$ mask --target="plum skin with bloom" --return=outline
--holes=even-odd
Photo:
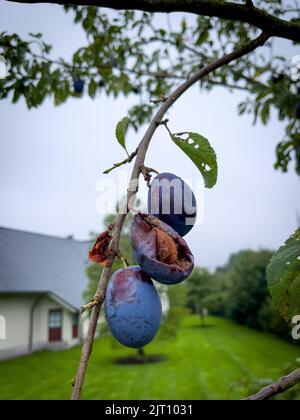
[[[106,291],[105,308],[106,319],[110,330],[113,336],[122,344],[129,347],[140,348],[149,343],[156,335],[160,326],[162,315],[162,309],[159,295],[150,277],[137,266],[119,270],[113,275]]]
[[[161,173],[155,177],[150,185],[148,193],[148,212],[170,226],[183,237],[192,229],[196,219],[197,212],[195,195],[188,185],[179,177],[171,173]]]

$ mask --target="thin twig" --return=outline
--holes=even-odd
[[[124,268],[127,268],[129,265],[129,263],[127,259],[122,253],[119,249],[116,253],[116,257],[118,257],[121,261],[123,265]]]
[[[81,315],[83,315],[86,311],[91,309],[95,306],[99,304],[99,297],[97,296],[95,296],[91,301],[81,307],[80,314]]]
[[[168,120],[164,120],[162,123],[165,127],[169,134],[172,139],[174,137],[172,136],[177,134],[174,134],[173,134],[169,128],[168,124]],[[177,133],[178,136],[180,134],[178,133]]]
[[[166,101],[167,99],[167,97],[161,97],[161,98],[153,100],[150,100],[151,103],[155,104],[159,104]]]
[[[96,295],[99,299],[99,303],[93,309],[86,338],[83,347],[72,396],[72,400],[80,400],[89,359],[92,351],[93,342],[98,322],[101,306],[104,300],[107,286],[111,271],[114,259],[118,252],[122,227],[127,215],[128,208],[132,208],[132,201],[134,201],[138,187],[139,176],[143,167],[147,151],[151,140],[155,132],[166,113],[175,102],[193,85],[199,80],[218,68],[224,66],[237,59],[254,50],[265,43],[271,34],[263,32],[260,36],[234,51],[218,59],[199,70],[182,84],[177,87],[174,91],[160,107],[155,115],[152,119],[137,149],[136,160],[132,171],[130,183],[127,196],[126,209],[123,207],[115,219],[112,242],[111,244],[112,252],[107,266],[103,269]]]
[[[138,149],[137,149],[125,159],[123,161],[116,163],[110,168],[104,171],[103,174],[108,174],[113,170],[123,165],[131,162],[137,154],[138,153]]]
[[[279,394],[287,390],[295,385],[300,382],[300,368],[299,368],[286,376],[281,377],[280,379],[273,383],[267,386],[262,389],[257,393],[244,399],[245,400],[266,400],[270,398],[275,395]]]

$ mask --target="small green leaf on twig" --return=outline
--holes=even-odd
[[[125,136],[126,138],[126,133],[128,129],[129,123],[129,119],[126,117],[125,117],[120,121],[119,121],[116,127],[116,137],[119,143],[125,150],[128,155],[125,142],[126,142]]]
[[[267,279],[270,292],[271,293],[274,305],[282,315],[286,322],[290,323],[294,315],[300,314],[300,227],[296,231],[278,250],[273,256],[267,268]]]
[[[214,150],[207,139],[200,135],[196,133],[190,132],[171,134],[173,141],[184,151],[197,167],[201,173],[204,179],[205,186],[208,188],[212,188],[217,182],[218,170],[217,159],[216,154]]]
[[[89,95],[91,98],[95,98],[97,92],[98,86],[97,82],[93,79],[91,79],[91,80],[88,87],[88,91]]]

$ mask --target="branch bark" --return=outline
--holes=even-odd
[[[292,387],[298,383],[300,383],[300,368],[287,375],[282,377],[277,381],[268,386],[263,388],[257,393],[243,400],[266,400],[270,398],[275,395],[279,394],[287,390]]]
[[[105,293],[114,259],[119,252],[119,242],[123,224],[129,208],[133,207],[132,203],[135,198],[138,188],[139,177],[144,167],[145,156],[151,140],[158,126],[160,125],[165,114],[169,109],[191,86],[204,77],[218,68],[228,64],[234,60],[252,51],[266,42],[269,37],[269,33],[262,33],[260,36],[234,51],[218,59],[204,67],[176,88],[173,92],[160,107],[151,122],[138,147],[134,166],[132,172],[126,202],[121,209],[120,213],[116,217],[114,224],[113,237],[111,245],[112,253],[108,264],[102,272],[97,292],[96,294],[98,303],[93,309],[89,325],[87,336],[83,345],[81,357],[73,389],[72,400],[80,400],[89,359],[92,351],[93,342],[96,330],[102,304],[105,298]]]
[[[100,0],[89,0],[85,2],[82,0],[72,0],[71,4],[84,6],[91,5],[121,10],[138,10],[152,12],[184,12],[213,17],[218,17],[222,19],[238,21],[247,23],[264,31],[270,31],[272,35],[288,39],[296,42],[300,42],[300,25],[274,16],[267,12],[254,6],[249,7],[249,5],[217,0],[130,0],[122,1]],[[29,0],[25,1],[17,0],[6,0],[24,3],[51,3],[63,5],[70,4],[70,1],[58,0]]]

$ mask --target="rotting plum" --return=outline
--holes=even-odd
[[[161,173],[155,177],[150,185],[148,193],[148,212],[166,223],[179,233],[180,236],[185,236],[192,228],[195,223],[197,211],[196,206],[196,199],[194,194],[190,187],[179,177],[170,173]]]
[[[133,253],[138,263],[141,267],[150,277],[159,282],[168,285],[180,283],[190,275],[194,266],[194,258],[185,240],[174,230],[169,226],[152,215],[136,214],[133,219],[131,237]]]
[[[137,266],[118,270],[112,277],[107,289],[105,302],[106,318],[112,335],[122,344],[129,347],[138,348],[142,347],[151,341],[155,336],[160,326],[162,315],[162,309],[159,295],[150,277]]]

